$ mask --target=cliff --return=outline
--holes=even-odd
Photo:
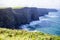
[[[18,29],[19,29],[19,26],[24,24],[28,24],[32,21],[39,20],[39,17],[46,15],[48,15],[49,12],[54,11],[58,11],[55,9],[50,9],[42,8],[38,8],[30,7],[32,8],[27,7],[23,7],[25,8],[15,9],[10,8],[0,9],[0,27],[5,28],[10,28],[15,29],[13,28]]]

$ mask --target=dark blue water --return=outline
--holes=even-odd
[[[57,35],[60,36],[60,12],[50,12],[49,14],[38,18],[41,20],[31,22],[30,24],[23,25],[23,29],[25,29],[31,31],[36,30],[44,33],[48,33],[53,35]]]

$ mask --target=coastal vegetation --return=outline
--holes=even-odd
[[[60,36],[58,36],[47,34],[40,32],[31,32],[23,30],[10,29],[4,28],[0,28],[0,40],[60,40]]]

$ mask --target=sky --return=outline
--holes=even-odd
[[[0,7],[13,7],[17,6],[26,7],[32,7],[45,8],[53,8],[60,9],[60,0],[0,0]]]

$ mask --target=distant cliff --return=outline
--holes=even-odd
[[[27,7],[23,7],[25,8],[15,9],[10,8],[0,9],[0,27],[11,28],[13,28],[18,29],[20,25],[26,24],[32,22],[30,21],[39,20],[39,16],[43,16],[48,14],[49,12],[54,11],[56,12],[58,10],[54,9],[48,9],[42,8],[38,8],[30,7],[32,8]]]

